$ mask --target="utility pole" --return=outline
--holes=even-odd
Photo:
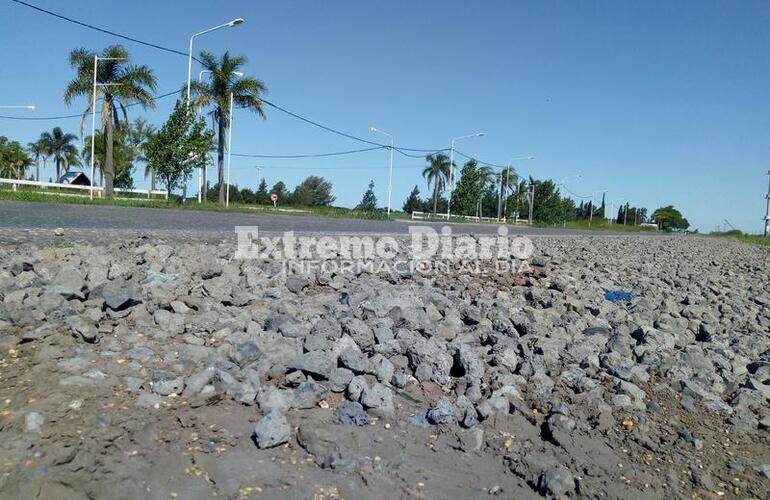
[[[261,183],[262,178],[261,175],[261,171],[263,167],[257,165],[255,167],[257,171],[257,187],[256,189],[258,190]]]
[[[766,196],[766,200],[767,204],[766,213],[764,220],[765,221],[764,234],[765,237],[770,236],[770,170],[768,170],[767,174],[769,178],[768,183],[768,192]]]

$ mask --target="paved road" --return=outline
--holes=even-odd
[[[293,215],[286,215],[210,212],[187,210],[108,206],[97,206],[32,202],[0,201],[0,228],[46,229],[56,227],[96,230],[172,230],[195,231],[233,231],[234,226],[258,226],[260,233],[279,233],[285,231],[315,234],[319,233],[392,234],[407,234],[410,225],[430,225],[437,229],[446,224],[417,221],[413,223],[401,221],[386,221]],[[567,229],[511,228],[511,233],[549,235],[609,234]],[[452,224],[453,234],[464,233],[494,233],[498,226],[488,224]]]

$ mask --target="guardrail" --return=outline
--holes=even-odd
[[[0,184],[11,184],[13,191],[17,191],[17,185],[23,185],[34,186],[42,188],[56,188],[72,190],[93,191],[97,196],[102,197],[104,188],[99,186],[87,186],[48,182],[19,179],[0,178]],[[150,198],[154,195],[162,196],[168,200],[168,192],[159,190],[114,188],[114,192],[119,193],[129,193],[147,195],[147,198]],[[71,193],[74,196],[80,196],[75,194]],[[132,198],[123,198],[127,200]]]

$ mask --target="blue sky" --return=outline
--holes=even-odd
[[[370,124],[394,134],[400,147],[447,148],[451,138],[479,131],[486,136],[458,143],[457,148],[486,162],[502,164],[514,156],[535,155],[537,159],[516,165],[520,173],[556,179],[570,177],[566,186],[577,195],[607,189],[607,200],[622,199],[650,209],[674,203],[700,231],[712,230],[725,219],[744,230],[760,232],[770,159],[770,3],[759,1],[530,1],[252,2],[155,2],[135,0],[127,10],[125,2],[72,0],[67,3],[31,0],[38,5],[108,29],[185,51],[190,34],[239,16],[247,23],[196,39],[196,49],[243,54],[250,59],[245,71],[265,81],[272,102],[322,123],[368,139],[385,140],[368,132]],[[77,113],[85,107],[83,100],[67,109],[60,97],[72,74],[66,59],[72,47],[100,49],[119,40],[52,18],[6,0],[0,3],[2,63],[0,70],[0,105],[33,103],[39,108],[34,114],[15,112],[15,116],[48,116]],[[387,152],[377,151],[346,157],[304,160],[233,158],[233,183],[256,185],[258,164],[270,185],[280,179],[292,187],[309,174],[320,174],[333,181],[338,205],[355,205],[373,178],[381,205],[386,202]],[[357,149],[365,145],[320,130],[269,108],[266,122],[245,111],[236,111],[232,151],[259,154],[295,154]],[[186,77],[186,58],[123,41],[134,61],[150,65],[156,72],[161,94],[182,87]],[[414,185],[429,192],[419,173],[423,160],[395,155],[393,205],[399,207]],[[0,121],[0,134],[26,142],[57,125],[77,134],[78,118],[58,121]],[[174,103],[168,97],[153,111],[130,110],[160,124]]]

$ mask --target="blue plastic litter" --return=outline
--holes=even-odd
[[[611,291],[607,291],[604,295],[605,299],[612,302],[631,301],[633,297],[632,293],[627,291],[619,290],[615,290]]]

